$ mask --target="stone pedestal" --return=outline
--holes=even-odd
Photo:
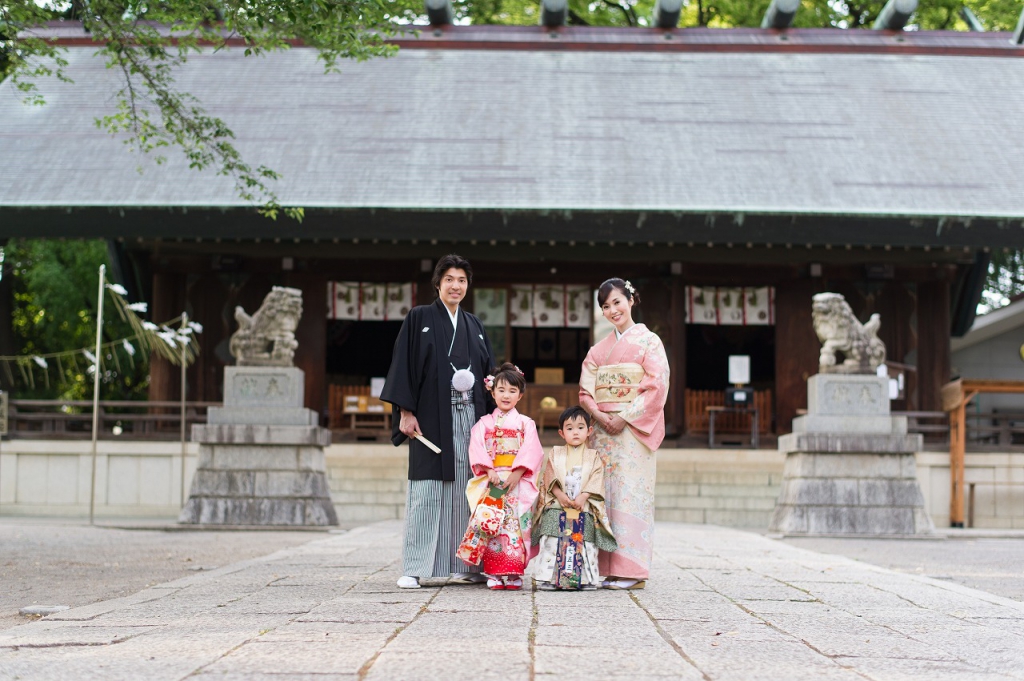
[[[324,449],[331,443],[330,431],[319,426],[317,413],[302,407],[305,374],[295,367],[226,367],[224,408],[210,408],[207,424],[193,426],[192,439],[200,444],[197,470],[193,479],[189,498],[179,517],[179,523],[213,525],[257,525],[312,526],[336,525],[338,521],[330,496],[326,478]]]
[[[887,378],[866,375],[818,374],[808,379],[808,414],[794,419],[794,432],[779,438],[779,450],[787,452],[782,487],[769,530],[789,535],[831,535],[904,536],[933,534],[934,526],[924,507],[924,500],[917,480],[915,454],[922,446],[922,436],[908,434],[906,417],[892,417],[889,407]]]

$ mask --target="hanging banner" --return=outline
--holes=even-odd
[[[328,282],[328,319],[341,320],[356,320],[360,319],[359,310],[359,293],[360,287],[358,282]]]
[[[473,289],[473,301],[474,313],[486,327],[504,327],[506,323],[506,291],[502,289],[481,289]]]
[[[717,298],[717,291],[715,287],[687,287],[686,304],[686,323],[697,324],[709,324],[718,325]]]
[[[390,321],[398,321],[404,319],[409,310],[414,306],[415,294],[415,284],[411,283],[389,283],[385,285],[386,302],[385,313],[385,320]]]
[[[532,304],[533,322],[535,327],[565,327],[565,311],[566,305],[564,285],[537,285],[533,287],[532,298]]]
[[[335,320],[370,321],[401,321],[412,307],[415,296],[415,284],[409,283],[328,282],[327,318]]]
[[[360,321],[384,321],[385,317],[385,284],[369,283],[364,282],[360,284]]]
[[[693,324],[754,326],[774,325],[774,287],[686,287],[686,323]]]
[[[591,324],[593,293],[592,289],[585,285],[566,285],[565,326],[573,328],[589,328]]]
[[[512,327],[533,327],[533,312],[532,308],[533,298],[533,287],[530,285],[513,285],[511,291],[509,309],[509,322]]]

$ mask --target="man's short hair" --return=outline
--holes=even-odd
[[[447,271],[454,268],[465,270],[468,285],[472,285],[473,274],[471,265],[468,260],[456,254],[448,254],[439,259],[433,273],[432,281],[432,285],[435,291],[439,290],[440,283],[442,278]]]
[[[565,422],[577,418],[583,418],[588,428],[591,426],[591,416],[582,406],[576,405],[564,410],[559,417],[559,430],[561,430]]]

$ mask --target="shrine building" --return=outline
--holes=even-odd
[[[314,49],[302,48],[246,59],[239,48],[192,55],[177,82],[232,128],[244,159],[282,174],[273,187],[282,204],[305,207],[304,221],[268,220],[238,196],[231,178],[192,170],[174,148],[164,164],[130,154],[121,141],[95,128],[94,119],[110,112],[120,82],[75,23],[48,29],[68,50],[70,84],[42,80],[45,107],[23,106],[10,82],[0,83],[0,237],[101,238],[109,240],[116,277],[158,322],[186,311],[204,326],[200,359],[188,370],[188,400],[219,401],[236,304],[252,312],[274,284],[300,288],[305,302],[296,363],[306,372],[306,405],[331,419],[337,399],[387,374],[394,339],[409,307],[433,300],[430,279],[435,259],[453,251],[471,260],[475,276],[466,306],[484,321],[497,354],[523,367],[529,383],[524,411],[537,417],[542,397],[573,404],[582,359],[604,327],[594,309],[594,289],[612,275],[630,280],[643,298],[635,317],[660,335],[670,356],[672,376],[668,417],[670,437],[704,432],[708,405],[720,404],[728,383],[728,356],[748,355],[764,432],[785,433],[806,401],[806,378],[817,370],[819,344],[811,325],[811,296],[822,291],[842,292],[860,320],[879,312],[890,376],[899,380],[894,410],[940,410],[940,387],[950,379],[950,342],[971,327],[992,250],[1024,245],[1024,144],[1018,130],[1024,103],[1024,50],[1004,33],[787,29],[651,29],[442,26],[399,38],[396,57],[340,63],[340,73],[325,74]],[[177,369],[154,359],[150,398],[178,399]]]

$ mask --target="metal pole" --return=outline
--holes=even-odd
[[[183,342],[182,346],[180,359],[181,365],[181,386],[180,419],[181,457],[181,485],[180,498],[182,506],[186,504],[185,491],[185,482],[186,450],[187,446],[186,439],[186,371],[187,367],[186,358],[186,346]],[[187,327],[188,317],[187,312],[183,312],[181,328],[183,330]],[[182,338],[186,335],[182,333]]]
[[[90,508],[89,517],[90,525],[94,524],[95,494],[99,405],[100,375],[100,359],[103,316],[104,287],[105,283],[105,265],[101,265],[99,269],[98,301],[97,306],[97,325],[95,353],[92,429],[91,458]]]

